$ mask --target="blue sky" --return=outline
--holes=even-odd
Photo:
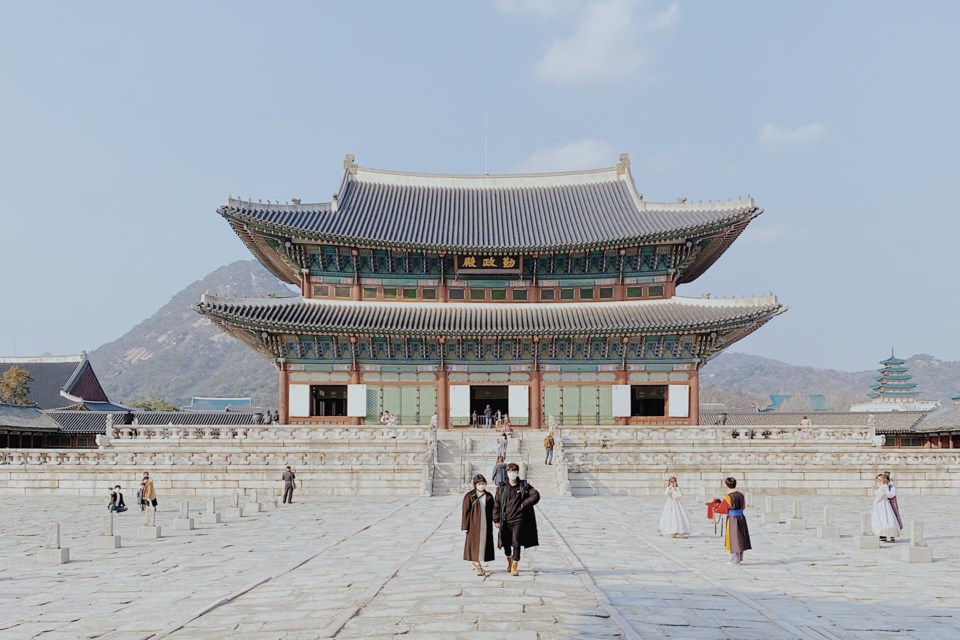
[[[637,185],[648,200],[725,199],[750,193],[766,211],[705,276],[680,290],[681,295],[749,295],[774,291],[791,309],[734,349],[809,366],[868,370],[895,345],[899,356],[922,352],[960,360],[956,287],[958,212],[953,190],[958,178],[960,87],[957,79],[959,3],[811,2],[670,3],[635,0],[503,0],[499,2],[410,2],[0,3],[0,232],[6,265],[0,317],[0,354],[74,353],[115,339],[191,282],[224,264],[251,256],[215,210],[228,194],[275,200],[327,201],[339,184],[344,153],[353,153],[364,167],[476,174],[484,170],[484,116],[489,120],[489,172],[612,167],[621,151],[629,152]]]

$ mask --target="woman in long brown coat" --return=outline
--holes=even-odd
[[[486,480],[484,476],[478,474],[473,479],[473,490],[466,493],[463,499],[461,529],[466,535],[463,558],[472,563],[477,574],[483,577],[486,573],[481,563],[495,560],[495,549],[493,541],[493,514],[494,500],[493,495],[486,490]]]

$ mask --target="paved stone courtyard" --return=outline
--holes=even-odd
[[[695,531],[686,541],[656,536],[661,498],[545,498],[538,508],[541,547],[524,553],[520,577],[509,577],[499,553],[486,578],[476,577],[462,557],[458,498],[307,498],[293,505],[189,531],[174,531],[178,502],[163,494],[157,520],[164,528],[162,540],[138,540],[134,534],[142,514],[130,511],[115,518],[124,547],[113,551],[94,551],[93,542],[105,510],[100,500],[71,497],[0,497],[0,606],[0,635],[4,640],[85,638],[190,640],[212,638],[288,639],[325,638],[551,639],[599,637],[721,639],[960,638],[960,542],[951,512],[953,498],[901,498],[905,520],[922,519],[935,557],[934,564],[902,564],[898,558],[903,541],[872,551],[855,551],[851,535],[858,531],[859,514],[869,508],[869,498],[838,498],[834,503],[843,538],[820,541],[815,533],[823,501],[804,497],[807,532],[790,532],[785,525],[761,524],[757,509],[748,511],[754,547],[741,567],[727,565],[721,542],[694,497],[685,498]],[[58,566],[39,565],[36,556],[50,522],[62,523],[62,545],[70,548],[71,563]],[[790,513],[790,498],[780,498],[777,505],[783,518]]]

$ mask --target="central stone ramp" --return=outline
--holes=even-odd
[[[501,435],[491,429],[460,429],[456,430],[438,430],[438,454],[433,483],[433,496],[461,494],[470,489],[473,476],[480,474],[484,475],[493,491],[493,473]],[[544,464],[543,440],[547,432],[542,430],[521,430],[517,429],[509,436],[505,461],[518,463],[521,468],[521,478],[527,479],[544,496],[558,496],[558,476],[557,467]]]

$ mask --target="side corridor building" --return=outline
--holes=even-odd
[[[467,425],[473,412],[504,410],[514,426],[542,426],[550,415],[564,425],[638,424],[642,425],[699,424],[699,370],[706,361],[785,310],[774,296],[739,299],[677,297],[677,286],[692,282],[711,266],[761,211],[751,198],[720,202],[648,203],[636,189],[625,153],[613,168],[565,173],[514,175],[440,175],[385,171],[359,167],[348,154],[340,187],[330,202],[315,204],[272,204],[229,198],[219,211],[259,261],[281,280],[300,287],[300,297],[244,299],[205,296],[195,308],[225,330],[275,362],[279,370],[281,423],[372,424],[387,410],[403,424],[428,424],[435,412],[440,427]]]

